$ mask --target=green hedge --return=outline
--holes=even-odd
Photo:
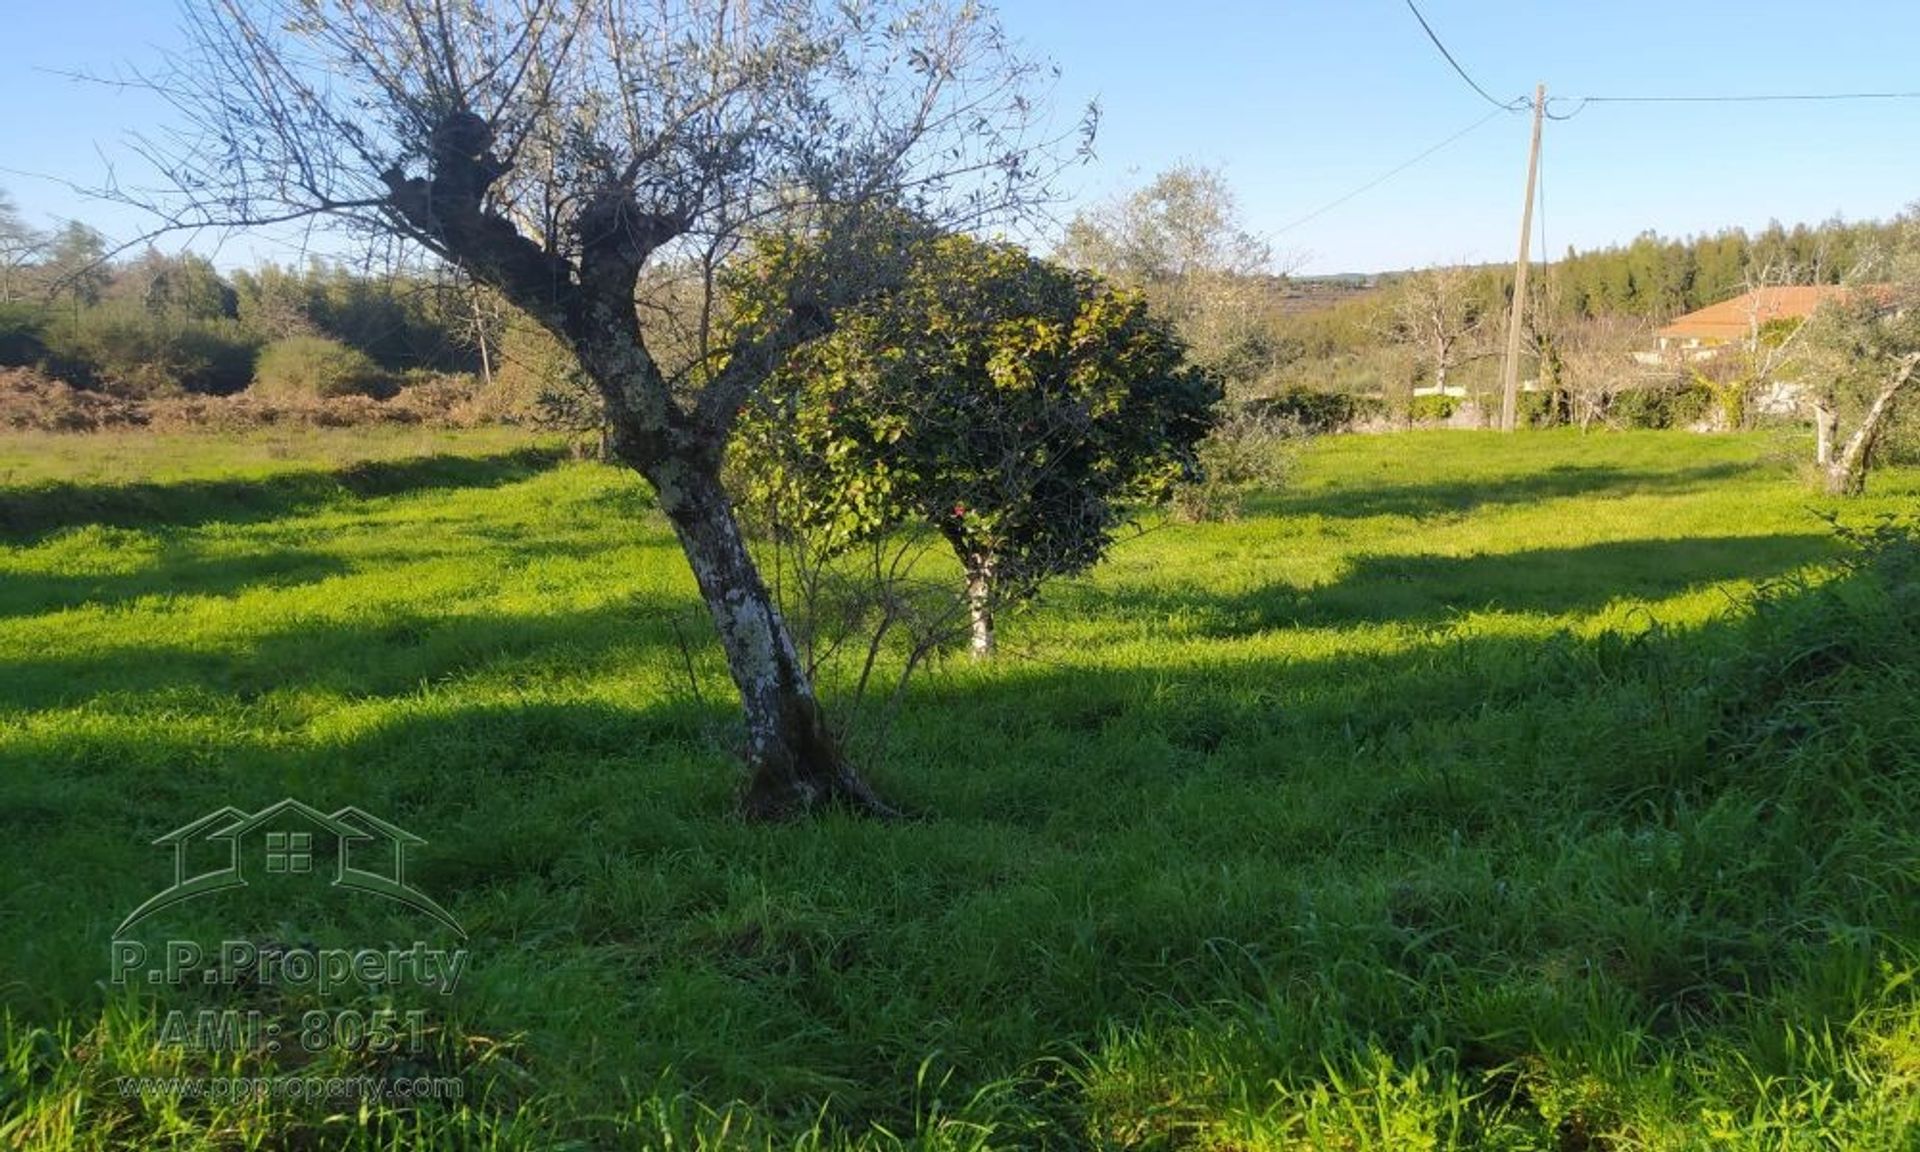
[[[1634,428],[1655,429],[1683,428],[1699,422],[1706,417],[1714,402],[1712,395],[1707,389],[1690,384],[1658,388],[1640,388],[1625,390],[1614,395],[1607,411],[1608,417],[1615,422]]]
[[[1343,430],[1352,424],[1359,415],[1356,398],[1347,394],[1323,392],[1305,388],[1291,388],[1274,395],[1248,401],[1245,406],[1248,415],[1264,421],[1282,421],[1291,423],[1310,433],[1325,433]]]

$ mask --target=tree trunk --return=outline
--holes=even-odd
[[[493,377],[490,352],[488,345],[487,329],[477,288],[470,295],[475,337],[481,361],[483,386],[491,392]]]
[[[892,816],[898,814],[875,795],[844,758],[828,726],[788,630],[750,556],[716,470],[675,458],[650,463],[642,471],[658,492],[662,508],[674,528],[716,626],[743,707],[749,777],[742,805],[749,819],[780,821],[832,804],[841,804],[871,815]]]
[[[1816,399],[1814,408],[1816,439],[1816,465],[1823,469],[1831,468],[1833,462],[1834,447],[1838,429],[1838,413],[1829,399]]]
[[[1837,459],[1828,466],[1826,485],[1829,495],[1856,496],[1864,492],[1867,471],[1872,452],[1891,412],[1894,402],[1913,377],[1916,366],[1920,364],[1920,354],[1902,359],[1892,376],[1874,400]]]
[[[966,592],[969,606],[971,637],[970,652],[975,660],[991,658],[995,648],[995,642],[992,612],[992,560],[987,557],[974,556],[969,558],[966,567]]]

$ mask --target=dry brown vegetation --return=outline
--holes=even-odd
[[[506,415],[464,379],[440,376],[404,387],[388,400],[356,395],[300,400],[268,399],[244,393],[223,397],[192,395],[136,399],[79,389],[30,369],[0,369],[0,428],[19,431],[84,432],[125,429],[242,431],[275,426],[340,427],[367,425],[418,425],[443,428],[465,428],[504,420]]]

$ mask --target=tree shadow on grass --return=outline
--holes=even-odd
[[[245,705],[277,691],[314,691],[346,698],[392,697],[468,675],[491,674],[536,681],[594,667],[623,649],[658,649],[650,661],[680,665],[680,645],[690,630],[673,622],[698,610],[698,604],[635,597],[596,609],[531,615],[440,615],[424,612],[389,613],[379,617],[326,620],[227,641],[172,643],[162,635],[154,640],[0,659],[0,709],[36,710],[71,707],[108,695],[132,702],[147,698],[180,700],[182,692]],[[715,658],[703,632],[693,629],[699,648],[688,657],[703,664]]]
[[[1393,516],[1420,518],[1461,515],[1489,505],[1513,505],[1603,494],[1617,496],[1684,494],[1755,472],[1752,464],[1722,463],[1682,469],[1639,469],[1608,465],[1562,465],[1518,474],[1406,484],[1381,483],[1372,478],[1357,478],[1348,486],[1333,486],[1305,492],[1280,491],[1258,495],[1248,500],[1248,512],[1265,516],[1319,516],[1348,519]]]
[[[1911,645],[1895,635],[1874,642],[1886,678],[1863,682],[1844,661],[1802,661],[1803,642],[1775,625],[1758,630],[1732,605],[1728,614],[1687,630],[1542,637],[1477,633],[1419,642],[1409,648],[1286,661],[1220,654],[1143,669],[1011,667],[999,675],[927,681],[915,696],[939,721],[901,724],[903,760],[963,757],[978,770],[941,772],[927,788],[929,807],[1027,827],[1063,845],[1131,845],[1115,854],[1166,852],[1224,872],[1281,860],[1276,873],[1341,889],[1340,874],[1355,876],[1349,895],[1344,929],[1367,954],[1360,970],[1395,971],[1416,986],[1433,973],[1475,972],[1525,985],[1566,952],[1593,958],[1658,1031],[1724,1011],[1738,1018],[1741,998],[1794,978],[1829,946],[1823,924],[1868,922],[1897,935],[1911,910],[1849,879],[1897,871],[1917,795],[1891,769],[1916,755],[1913,727],[1887,709],[1920,675]],[[1277,971],[1330,971],[1339,956],[1287,954],[1309,941],[1287,894],[1221,888],[1239,909],[1172,894],[1154,883],[1173,860],[1139,870],[1140,897],[1113,905],[1121,925],[1079,975],[1094,981],[1135,964],[1140,980],[1175,941],[1213,937],[1247,944]],[[1640,850],[1648,843],[1688,844],[1690,866],[1654,865]],[[1841,595],[1788,592],[1770,609],[1776,621],[1801,598],[1843,604]],[[1400,1029],[1391,1017],[1343,1021],[1353,1034]],[[1846,637],[1874,627],[1874,600],[1866,596]],[[1726,898],[1719,876],[1743,876],[1745,902]],[[1861,764],[1879,763],[1882,783],[1861,783]],[[1755,705],[1755,683],[1771,685],[1779,698]],[[1869,815],[1860,804],[1869,793],[1891,797]],[[1788,743],[1776,742],[1783,715],[1796,718]],[[1846,862],[1821,854],[1844,837]],[[1657,924],[1643,918],[1649,901],[1664,909]]]
[[[1659,601],[1714,583],[1772,580],[1834,556],[1838,545],[1825,534],[1774,534],[1765,536],[1645,539],[1459,557],[1424,554],[1377,554],[1356,556],[1347,574],[1335,584],[1313,588],[1280,583],[1228,595],[1203,587],[1098,591],[1091,611],[1195,621],[1200,635],[1238,637],[1286,627],[1330,627],[1358,623],[1427,623],[1475,611],[1555,616],[1596,611],[1618,600]]]
[[[332,470],[299,470],[256,479],[87,484],[66,481],[0,490],[0,539],[28,543],[62,529],[94,524],[127,528],[190,527],[216,522],[255,522],[311,511],[348,498],[364,499],[435,490],[497,487],[531,478],[568,458],[563,449],[537,446],[481,456],[443,454],[395,461],[367,461]]]
[[[1278,624],[1335,624],[1351,621],[1426,621],[1472,611],[1551,615],[1594,611],[1618,600],[1659,601],[1705,585],[1734,581],[1765,581],[1832,557],[1838,547],[1829,534],[1775,534],[1762,536],[1644,539],[1461,557],[1425,555],[1360,556],[1349,574],[1337,584],[1301,594],[1289,588],[1253,593],[1248,602],[1267,628]]]
[[[148,596],[225,596],[258,589],[281,589],[318,581],[350,571],[350,566],[338,557],[300,549],[279,549],[269,552],[241,556],[168,558],[135,573],[103,575],[92,574],[10,573],[0,583],[0,617],[31,616],[85,606],[113,606]]]

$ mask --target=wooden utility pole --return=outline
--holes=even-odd
[[[1530,243],[1545,99],[1545,86],[1542,82],[1536,88],[1527,176],[1506,352],[1503,368],[1503,399],[1500,428],[1510,433],[1516,429],[1519,387],[1519,362],[1529,263]]]

